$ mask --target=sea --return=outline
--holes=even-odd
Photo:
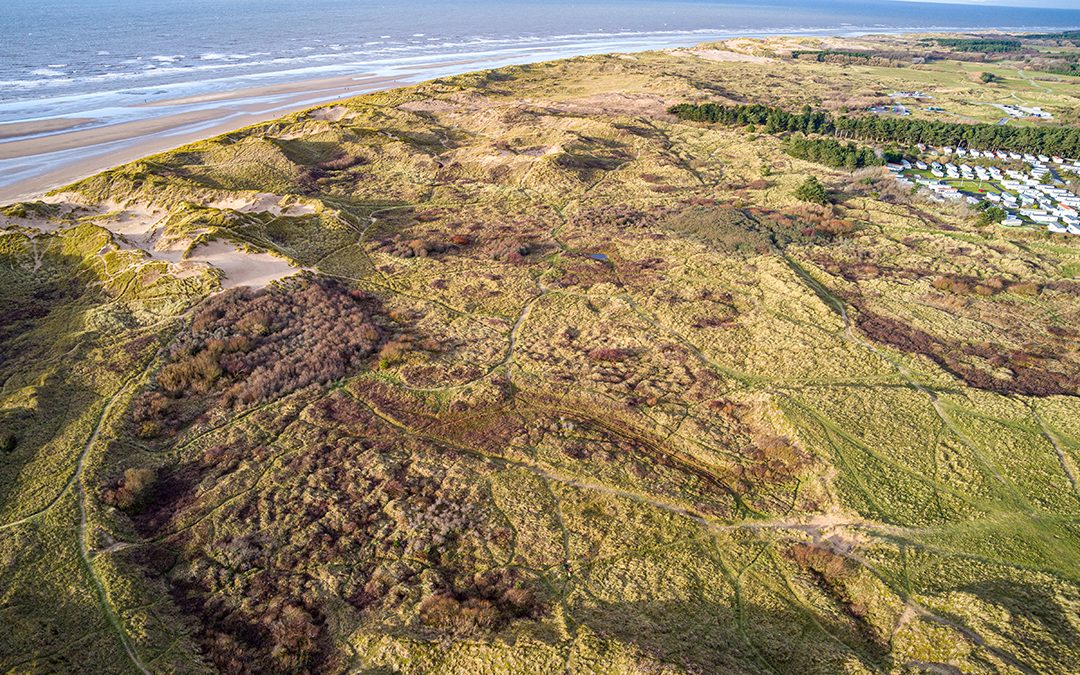
[[[685,46],[737,36],[800,35],[851,35],[918,31],[1007,30],[1059,30],[1080,28],[1080,0],[1073,10],[875,0],[369,0],[0,0],[0,198],[19,196],[173,145],[225,124],[253,123],[234,107],[248,105],[268,116],[361,93],[364,85],[301,99],[280,94],[282,84],[370,75],[406,83],[472,70],[579,55]],[[156,133],[154,146],[135,146],[149,137],[67,142],[59,150],[36,144],[43,137],[131,122],[178,119],[180,113],[202,114],[202,122],[178,124]],[[78,163],[80,172],[57,173]],[[222,96],[222,92],[262,92]]]
[[[495,65],[573,55],[691,45],[708,40],[741,35],[859,33],[971,29],[1060,29],[1080,27],[1080,0],[1076,9],[1048,9],[875,0],[754,1],[734,0],[328,0],[3,0],[0,10],[0,123],[76,115],[99,116],[108,106],[190,96],[290,80],[333,76],[357,72],[425,77],[453,71],[455,63]]]

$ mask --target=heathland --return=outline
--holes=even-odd
[[[996,211],[900,182],[884,163],[935,161],[980,122],[1010,130],[976,136],[1066,147],[1080,120],[1076,35],[737,40],[686,50],[586,57],[454,76],[304,111],[121,166],[0,212],[0,667],[9,672],[128,672],[605,673],[1070,672],[1080,660],[1080,324],[1080,238],[1031,226],[1003,227]],[[707,104],[768,107],[761,122],[685,114]],[[1047,185],[1076,192],[1075,182],[1049,160]],[[1047,113],[1050,118],[1005,114],[1009,104]]]

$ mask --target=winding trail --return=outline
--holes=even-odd
[[[1054,449],[1062,470],[1071,484],[1074,495],[1080,500],[1080,490],[1077,479],[1066,451],[1061,440],[1045,423],[1033,402],[1028,402],[1028,406],[1043,435],[1050,443]]]
[[[903,363],[899,361],[892,355],[863,339],[855,333],[845,304],[830,292],[795,261],[786,255],[782,254],[799,278],[820,298],[838,312],[844,323],[844,334],[845,338],[890,363],[911,387],[929,398],[932,407],[936,415],[947,430],[971,451],[983,468],[1014,501],[1025,506],[1029,513],[1033,510],[1030,503],[1004,475],[996,465],[987,458],[978,447],[955,423],[947,413],[945,407],[937,393],[917,380]]]
[[[90,536],[88,530],[87,495],[82,479],[87,459],[91,451],[97,444],[112,416],[114,408],[136,386],[150,374],[158,361],[159,351],[147,359],[143,369],[129,376],[105,402],[95,425],[80,452],[71,475],[57,494],[47,505],[35,512],[13,521],[0,525],[0,532],[33,521],[49,511],[75,486],[75,495],[79,510],[79,522],[75,535],[78,541],[80,560],[95,592],[100,609],[117,636],[126,654],[134,667],[143,674],[149,675],[149,671],[141,659],[121,621],[109,602],[108,593],[97,573],[92,560],[94,556],[89,544]]]

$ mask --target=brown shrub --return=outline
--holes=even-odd
[[[189,329],[176,340],[155,380],[155,389],[141,395],[134,406],[133,417],[146,437],[174,430],[198,416],[200,410],[212,405],[211,396],[224,407],[243,406],[281,396],[310,385],[326,384],[360,368],[379,346],[384,332],[374,318],[380,308],[372,297],[331,280],[298,280],[258,291],[242,287],[209,298],[197,311]]]
[[[1038,284],[1031,282],[1014,282],[1008,286],[1008,291],[1019,295],[1030,296],[1035,296],[1039,294],[1040,288]]]
[[[836,584],[852,576],[856,570],[856,566],[845,558],[822,547],[806,544],[796,544],[790,548],[788,552],[792,559],[802,567],[818,574],[829,584]]]
[[[412,339],[406,336],[401,336],[385,343],[381,348],[378,355],[379,364],[380,368],[386,368],[399,363],[403,361],[408,353],[413,349],[413,343]]]
[[[923,354],[968,385],[977,388],[1005,394],[1016,394],[1029,396],[1076,395],[1080,388],[1080,374],[1071,363],[1053,361],[1038,355],[1014,349],[1007,349],[988,344],[976,345],[955,342],[936,337],[896,319],[875,314],[853,302],[859,313],[855,323],[867,336],[874,340],[908,352]],[[1005,367],[1011,371],[1007,377],[1000,377],[967,361],[964,357],[978,357],[997,367]],[[1058,370],[1050,369],[1055,364]]]
[[[588,356],[592,361],[611,362],[621,362],[627,360],[633,355],[632,351],[626,349],[607,347],[599,347],[593,349],[588,352]]]
[[[346,153],[334,159],[322,162],[318,164],[319,168],[333,171],[346,169],[364,162],[362,158],[352,154]]]
[[[136,511],[144,505],[150,494],[156,479],[156,473],[151,467],[127,468],[112,486],[104,490],[101,498],[104,502],[122,510],[131,512]]]

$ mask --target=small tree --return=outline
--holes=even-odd
[[[828,194],[823,184],[814,176],[810,176],[807,180],[798,187],[795,192],[795,197],[801,201],[823,205],[828,204]]]
[[[977,219],[978,225],[988,225],[1002,222],[1005,218],[1007,214],[1002,208],[995,206],[988,206],[983,208]]]
[[[982,72],[979,77],[979,78],[982,83],[989,84],[997,83],[1003,81],[1003,78],[993,73],[989,72]]]
[[[126,469],[114,487],[106,490],[102,499],[107,503],[129,512],[134,512],[144,505],[156,480],[156,473],[153,469],[145,467]]]

